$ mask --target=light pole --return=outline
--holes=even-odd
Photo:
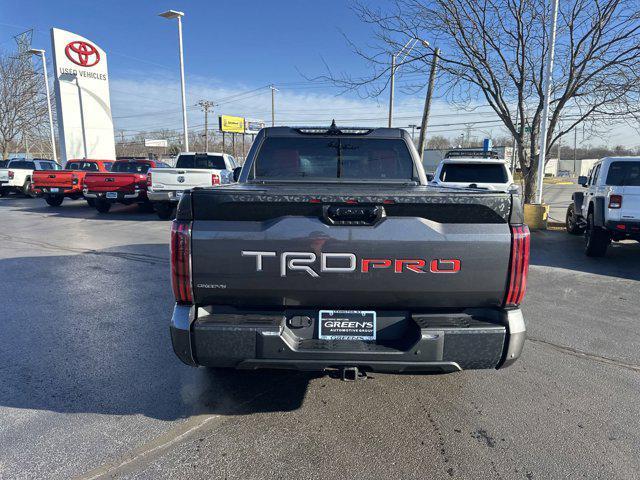
[[[389,82],[390,89],[389,100],[388,123],[388,127],[391,128],[392,124],[394,101],[394,94],[395,72],[397,65],[397,58],[404,54],[399,63],[401,65],[419,41],[423,46],[427,47],[430,45],[427,41],[416,38],[410,38],[403,46],[398,53],[391,55],[390,84]]]
[[[280,90],[278,90],[272,83],[269,87],[271,90],[271,126],[274,127],[275,125],[275,92]]]
[[[414,143],[415,145],[415,129],[419,126],[415,124],[411,124],[407,126],[412,129],[411,132],[411,136],[412,140]]]
[[[183,12],[173,10],[169,10],[158,15],[168,19],[178,19],[179,51],[180,65],[181,87],[183,123],[183,131],[184,139],[183,141],[184,151],[189,151],[188,132],[187,122],[186,101],[185,87],[184,66],[183,50],[182,27],[181,17],[185,16]]]
[[[53,159],[57,164],[57,157],[55,139],[50,94],[48,79],[46,60],[45,50],[41,49],[30,49],[29,52],[30,53],[37,56],[40,56],[42,60],[44,77],[46,96],[48,112],[50,131],[50,137]]]
[[[559,0],[552,0],[552,6],[551,19],[552,23],[550,33],[549,48],[544,83],[543,112],[540,127],[540,144],[538,162],[538,182],[537,203],[542,205],[543,186],[546,152],[546,142],[548,123],[549,108],[553,67],[555,46],[558,9]]]

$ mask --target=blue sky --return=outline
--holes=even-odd
[[[219,103],[214,112],[270,120],[270,94],[266,85],[273,83],[279,88],[276,104],[277,122],[287,124],[327,124],[334,118],[343,125],[386,125],[387,93],[377,99],[363,99],[353,94],[341,94],[339,89],[327,82],[313,83],[306,81],[302,74],[311,77],[325,73],[322,58],[336,72],[347,72],[354,76],[367,75],[367,65],[352,52],[341,32],[357,43],[369,43],[373,41],[369,27],[358,20],[347,0],[203,1],[164,1],[20,0],[0,0],[0,50],[11,50],[15,46],[12,36],[28,28],[34,28],[33,47],[50,50],[49,28],[56,27],[81,34],[99,45],[108,53],[112,110],[116,129],[131,137],[140,131],[164,128],[181,128],[176,22],[158,17],[158,13],[168,9],[184,10],[184,42],[190,129],[202,128],[202,114],[195,104],[201,98]],[[464,122],[476,122],[471,134],[478,138],[505,133],[488,107],[480,104],[475,113],[459,111],[439,99],[436,92],[430,133],[455,138],[465,129]],[[403,127],[420,121],[424,91],[408,96],[398,87],[394,125]],[[623,132],[609,141],[635,145]],[[403,79],[399,71],[398,86],[402,87]]]
[[[220,104],[215,113],[235,114],[265,120],[270,119],[270,92],[264,86],[273,83],[280,89],[277,95],[277,122],[291,124],[326,124],[334,117],[342,124],[384,125],[387,112],[387,93],[378,99],[363,99],[354,94],[344,94],[329,82],[311,83],[304,79],[326,73],[323,60],[336,72],[347,72],[352,76],[367,75],[367,65],[354,54],[342,34],[359,43],[372,42],[369,27],[359,21],[345,0],[252,1],[240,2],[227,0],[207,1],[64,1],[23,0],[17,9],[14,1],[0,0],[0,49],[14,48],[13,36],[27,28],[34,28],[33,47],[50,49],[49,29],[53,26],[75,32],[95,42],[108,52],[112,109],[116,129],[132,136],[136,131],[180,127],[179,87],[176,22],[158,17],[158,13],[171,8],[184,11],[184,41],[190,128],[196,128],[203,123],[201,111],[193,106],[200,99],[208,99]],[[420,122],[424,92],[408,96],[398,88],[396,92],[396,127]],[[450,124],[469,120],[469,113],[452,114],[451,108],[436,101],[434,115],[442,115],[441,126],[432,132],[454,137],[465,127]],[[497,126],[473,133],[479,136],[502,131]],[[479,118],[485,121],[493,119],[485,107]],[[227,98],[259,88],[255,93],[231,99]],[[403,80],[399,77],[397,83],[400,88]]]

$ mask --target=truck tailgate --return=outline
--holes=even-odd
[[[112,192],[117,191],[132,192],[137,184],[141,188],[146,188],[146,174],[124,173],[111,173],[105,172],[103,173],[87,173],[84,179],[84,183],[89,191],[96,192]]]
[[[65,187],[72,188],[72,183],[73,171],[63,171],[45,170],[43,171],[35,171],[32,178],[33,180],[34,187]]]
[[[190,169],[179,169],[164,168],[160,169],[151,169],[152,188],[156,189],[177,190],[182,190],[195,187],[204,187],[212,185],[212,173],[220,174],[220,170]]]
[[[454,195],[430,187],[396,190],[375,188],[375,195],[368,189],[350,187],[348,196],[318,185],[295,188],[231,188],[195,190],[190,198],[194,221],[192,227],[193,281],[196,304],[204,305],[299,306],[323,308],[402,309],[456,308],[498,306],[504,301],[511,250],[511,230],[508,222],[511,198],[510,194],[493,192],[456,191]],[[352,220],[370,214],[377,207],[376,220]]]

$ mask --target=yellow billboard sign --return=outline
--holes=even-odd
[[[220,130],[224,132],[241,133],[245,133],[245,120],[243,117],[239,117],[226,115],[220,115],[219,118],[219,126]]]

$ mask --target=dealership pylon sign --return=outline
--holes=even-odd
[[[107,54],[94,43],[79,35],[56,28],[51,28],[53,57],[55,73],[55,86],[60,144],[64,162],[73,159],[91,158],[96,159],[115,159],[115,151],[114,130],[111,112],[107,63]]]

